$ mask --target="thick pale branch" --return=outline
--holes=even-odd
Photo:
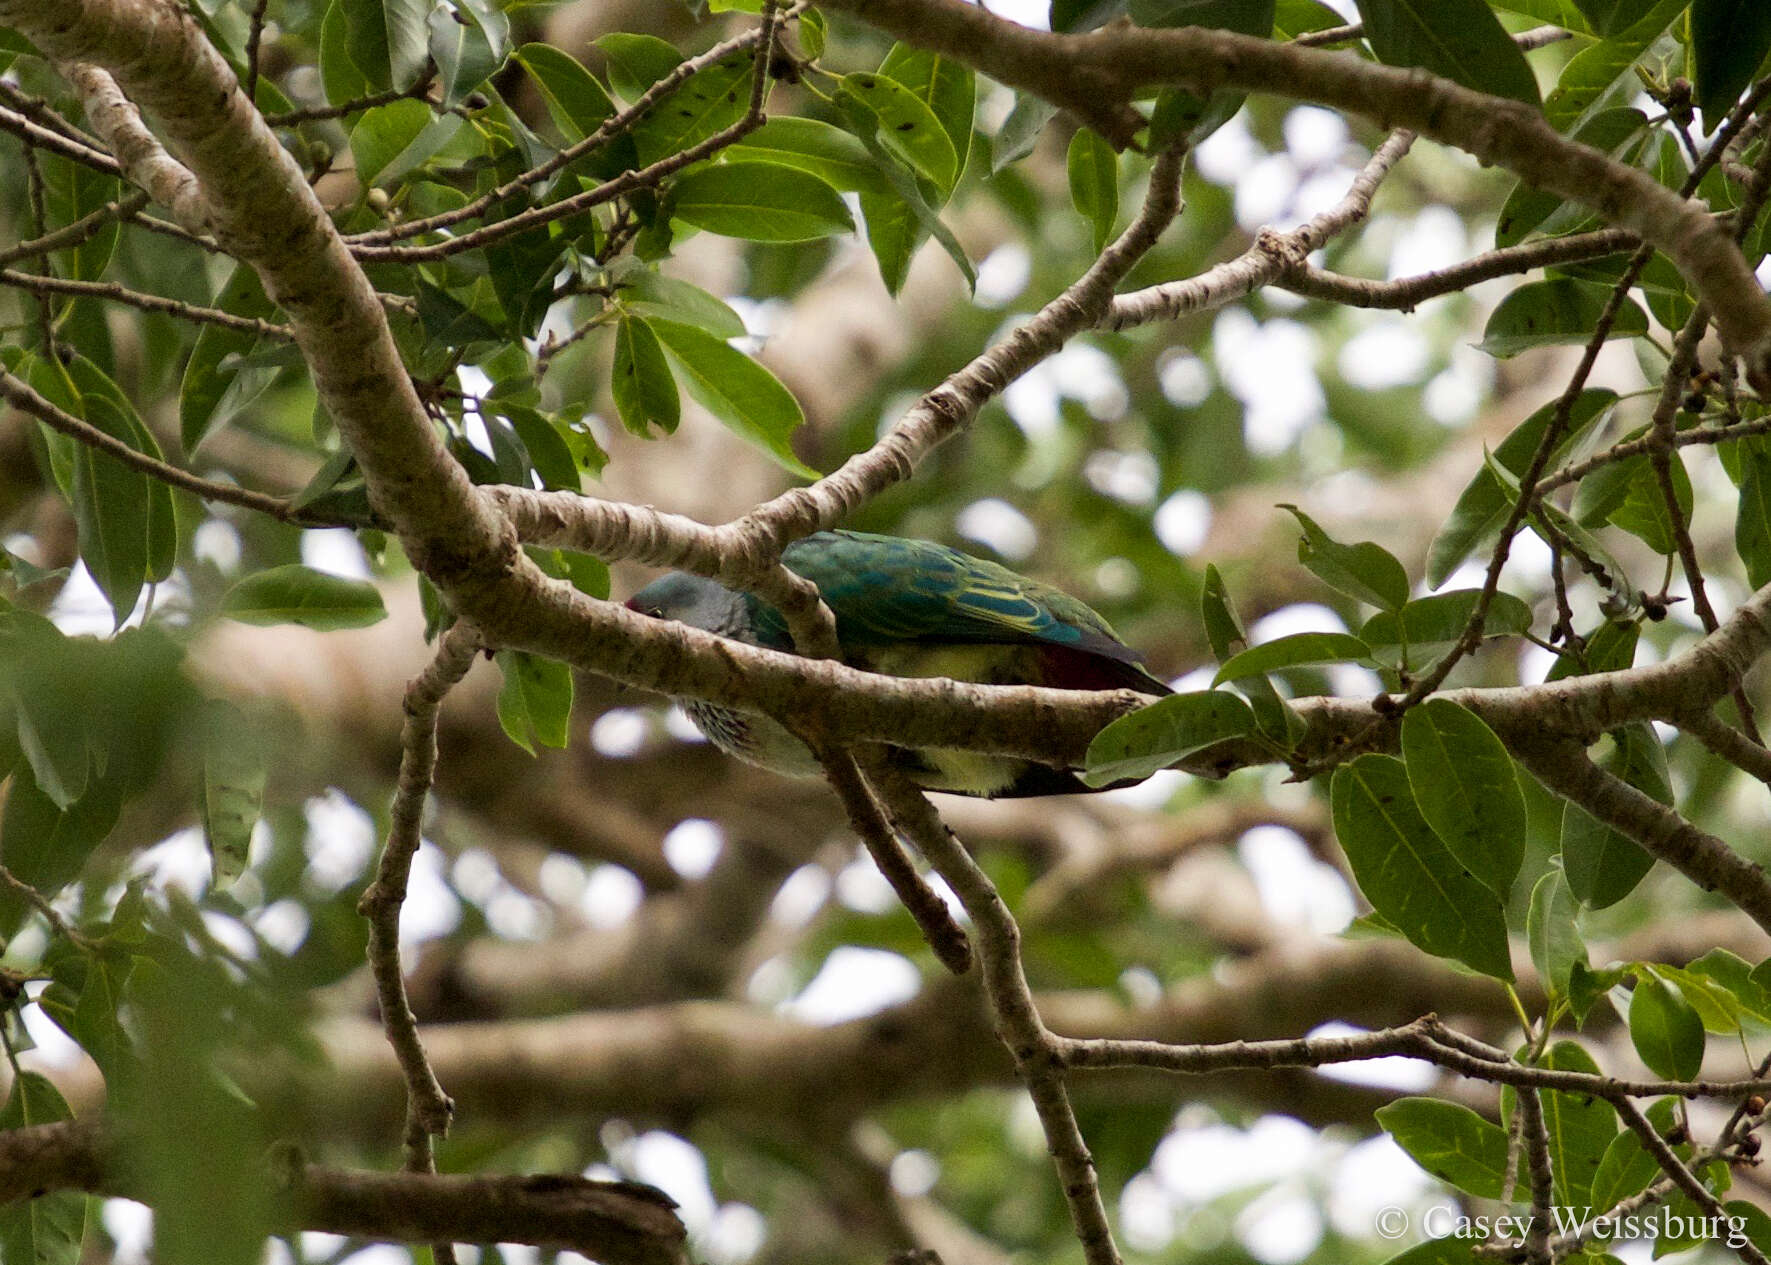
[[[285,1231],[311,1230],[393,1242],[511,1242],[579,1251],[611,1265],[687,1265],[686,1232],[669,1199],[653,1188],[634,1183],[590,1181],[574,1175],[468,1177],[451,1175],[361,1172],[295,1165],[286,1174],[261,1173]],[[102,1123],[81,1119],[0,1132],[0,1204],[59,1189],[138,1197],[122,1149]]]
[[[1771,394],[1771,305],[1724,226],[1646,174],[1559,135],[1539,111],[1520,102],[1487,96],[1423,72],[1372,64],[1359,58],[1202,28],[1149,29],[1114,26],[1083,35],[1065,35],[1027,29],[960,0],[818,0],[825,9],[846,12],[915,46],[949,55],[1012,87],[1028,91],[1073,111],[1122,143],[1143,123],[1129,104],[1138,89],[1169,82],[1203,94],[1228,87],[1306,100],[1370,119],[1385,128],[1406,128],[1509,170],[1530,185],[1586,205],[1664,251],[1716,313],[1723,339],[1748,362],[1748,378],[1759,391]]]
[[[1516,744],[1513,752],[1545,786],[1679,870],[1705,891],[1718,891],[1771,933],[1771,886],[1762,867],[1741,857],[1720,839],[1691,825],[1676,811],[1595,765],[1576,744],[1539,742]]]

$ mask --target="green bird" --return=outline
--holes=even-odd
[[[1143,668],[1140,655],[1122,643],[1102,616],[1074,597],[995,564],[935,543],[850,531],[826,531],[795,541],[781,556],[786,568],[814,583],[834,615],[844,663],[868,671],[904,677],[941,677],[988,684],[1027,684],[1081,690],[1129,689],[1155,697],[1172,691]],[[670,619],[758,646],[790,653],[794,647],[779,611],[751,594],[731,591],[712,580],[676,571],[651,583],[625,603],[629,608],[653,617]],[[923,789],[990,798],[1091,792],[1074,772],[1019,758],[949,749],[892,747],[890,759]],[[737,757],[787,775],[812,776],[821,770],[809,749],[777,722],[687,698],[681,702],[696,725],[716,746]]]

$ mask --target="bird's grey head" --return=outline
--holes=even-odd
[[[652,617],[672,620],[743,641],[754,641],[754,621],[749,618],[744,598],[707,578],[673,571],[643,588],[625,603],[628,608]]]

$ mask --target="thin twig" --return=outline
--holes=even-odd
[[[406,992],[399,943],[399,921],[414,856],[420,845],[424,807],[432,785],[437,755],[437,718],[442,699],[465,675],[481,645],[476,629],[459,620],[442,636],[433,662],[408,684],[405,694],[401,765],[390,815],[389,830],[375,878],[360,898],[358,908],[369,924],[368,960],[376,982],[383,1027],[403,1073],[407,1094],[407,1116],[403,1139],[407,1172],[435,1172],[432,1138],[447,1136],[454,1105],[439,1084],[426,1056]]]
[[[147,311],[155,312],[198,323],[211,324],[278,341],[291,341],[294,335],[288,327],[262,319],[243,317],[218,309],[206,307],[128,289],[119,283],[86,281],[36,275],[0,268],[0,283],[35,293],[49,293],[110,300]]]

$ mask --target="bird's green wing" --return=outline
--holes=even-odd
[[[1102,616],[1074,597],[992,563],[931,542],[846,531],[816,533],[788,547],[782,561],[796,573],[814,582],[837,618],[839,638],[846,646],[918,641],[1056,645],[1132,664],[1141,657],[1122,644]],[[779,616],[770,609],[764,617],[779,622]]]

